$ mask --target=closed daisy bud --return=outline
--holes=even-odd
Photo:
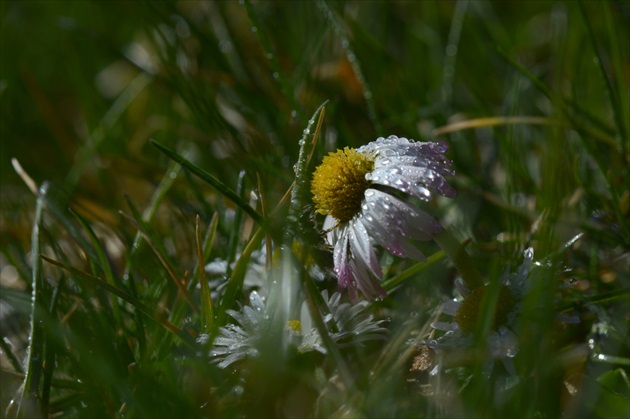
[[[376,280],[382,277],[381,267],[376,255],[375,244],[381,245],[396,256],[424,260],[424,255],[412,244],[410,240],[429,240],[442,229],[439,223],[426,213],[395,195],[396,190],[426,201],[431,200],[432,190],[446,197],[454,197],[456,193],[443,176],[453,175],[450,161],[443,156],[448,147],[444,143],[422,142],[391,136],[387,138],[381,138],[357,149],[347,148],[330,153],[316,169],[311,182],[311,191],[317,212],[326,216],[323,226],[328,244],[333,247],[334,270],[338,276],[340,289],[347,288],[353,301],[357,300],[359,291],[368,299],[387,294]]]

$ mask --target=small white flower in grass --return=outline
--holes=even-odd
[[[497,302],[491,331],[486,340],[486,346],[488,350],[488,356],[485,361],[483,371],[487,376],[491,374],[495,359],[501,360],[507,372],[514,376],[516,372],[512,360],[518,351],[518,339],[512,330],[522,307],[522,301],[527,291],[528,284],[527,280],[533,263],[533,248],[528,248],[524,253],[524,260],[521,266],[513,273],[506,271],[500,280]],[[473,333],[476,327],[480,316],[481,306],[490,286],[483,286],[471,291],[459,283],[458,287],[464,299],[460,301],[449,300],[442,305],[442,312],[453,317],[453,322],[435,322],[430,325],[436,330],[445,332],[441,337],[423,342],[438,353],[467,349],[473,347]],[[433,372],[437,372],[440,367],[439,363]]]
[[[266,249],[263,245],[262,250],[257,250],[252,252],[243,283],[243,289],[247,290],[256,289],[264,296],[266,295],[267,274],[266,265]],[[213,300],[219,299],[223,294],[227,285],[228,279],[227,275],[228,269],[228,262],[222,258],[217,258],[205,266],[206,277],[211,291],[211,296]],[[231,271],[235,268],[237,262],[233,262],[230,266]],[[235,257],[237,261],[241,256],[240,254]],[[196,288],[201,289],[198,283]]]
[[[351,299],[356,302],[359,290],[367,299],[387,294],[376,280],[383,276],[374,245],[379,244],[396,256],[424,260],[424,255],[412,244],[410,240],[429,240],[442,229],[439,223],[423,211],[396,196],[397,191],[428,201],[433,190],[446,197],[454,197],[456,193],[443,176],[453,175],[450,161],[443,155],[448,148],[444,143],[422,142],[391,136],[387,138],[381,138],[357,149],[347,148],[330,153],[316,169],[313,175],[311,189],[317,212],[327,216],[323,226],[328,244],[333,247],[334,270],[338,276],[340,289],[347,288]]]
[[[258,354],[257,346],[261,335],[261,326],[264,320],[265,303],[256,291],[252,291],[249,296],[250,306],[244,306],[241,311],[227,310],[227,313],[239,324],[230,324],[220,328],[219,336],[215,339],[213,349],[209,352],[220,368],[224,368],[237,361],[250,357],[256,357]],[[199,342],[203,343],[204,335]]]
[[[264,321],[265,303],[257,292],[253,291],[250,295],[250,305],[243,307],[240,311],[228,310],[228,314],[235,320],[237,324],[229,324],[220,328],[218,336],[215,340],[210,355],[220,368],[225,368],[234,363],[243,359],[257,357],[259,353],[258,346],[262,336],[262,326]],[[341,296],[337,291],[328,299],[328,293],[325,289],[322,293],[330,312],[324,319],[333,342],[342,347],[354,345],[362,345],[366,340],[383,339],[388,331],[382,326],[383,320],[374,320],[374,316],[367,311],[368,304],[365,300],[358,304],[342,303]],[[297,348],[298,352],[317,351],[324,354],[327,352],[318,332],[313,325],[307,310],[303,309],[301,320],[293,320],[288,322],[285,329],[290,337],[290,344]],[[200,335],[198,342],[202,344],[206,343],[209,335]]]
[[[356,304],[351,304],[347,302],[341,302],[341,294],[337,291],[328,298],[328,290],[323,290],[322,295],[330,311],[323,319],[329,331],[332,341],[341,347],[360,345],[367,341],[373,340],[386,339],[387,329],[382,326],[385,320],[375,320],[373,315],[367,309],[369,305],[367,301],[362,301]],[[306,306],[304,306],[302,312],[301,329],[307,331],[298,347],[298,352],[306,352],[314,350],[324,354],[327,352],[316,328],[311,325],[312,321]]]

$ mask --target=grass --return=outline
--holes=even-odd
[[[400,2],[184,2],[1,1],[0,123],[0,218],[1,412],[8,417],[625,417],[629,414],[630,324],[630,58],[628,1],[456,1]],[[337,289],[330,253],[322,241],[321,218],[313,216],[309,184],[313,169],[329,151],[362,145],[389,134],[447,142],[456,175],[448,179],[458,192],[456,199],[436,199],[424,207],[449,230],[449,237],[417,245],[429,258],[419,263],[379,252],[388,296],[365,307],[388,331],[386,338],[358,344],[337,341],[325,318],[329,308],[319,291]],[[521,266],[527,248],[533,248],[535,261],[514,330],[519,345],[512,374],[497,360],[488,374],[486,344],[501,295],[498,279]],[[443,354],[422,343],[440,335],[430,324],[449,321],[440,304],[457,296],[456,278],[479,275],[489,286],[469,345]],[[252,288],[267,296],[263,337],[257,354],[221,369],[210,354],[223,327],[235,321],[229,312],[248,304]],[[304,303],[328,353],[296,351],[287,341],[286,322],[297,318]],[[228,267],[219,276],[202,267],[219,259]],[[313,281],[314,271],[327,278]]]

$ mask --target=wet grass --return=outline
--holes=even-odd
[[[174,2],[2,1],[0,84],[0,200],[1,410],[7,417],[285,417],[623,417],[629,415],[630,255],[629,4],[624,1],[460,1],[452,2]],[[458,192],[456,199],[437,199],[425,206],[467,250],[464,263],[432,241],[417,244],[429,259],[419,263],[380,253],[388,296],[367,306],[376,319],[386,319],[387,339],[344,346],[323,335],[328,355],[298,351],[285,344],[284,326],[306,302],[321,333],[327,307],[319,291],[336,289],[331,256],[321,240],[321,218],[313,216],[309,185],[311,171],[329,151],[362,145],[389,134],[447,142],[456,175],[448,179]],[[228,312],[248,303],[251,289],[267,292],[290,307],[271,314],[270,329],[256,356],[221,369],[209,354],[222,326],[234,321]],[[439,355],[421,342],[440,336],[430,325],[449,318],[439,312],[442,303],[457,296],[455,281],[477,269],[489,289],[472,345]],[[488,373],[486,340],[501,294],[498,282],[507,269],[514,273],[531,247],[536,261],[513,330],[519,341],[512,374],[497,360]],[[228,267],[218,278],[201,267],[219,258]],[[315,270],[328,279],[312,281]],[[271,273],[252,275],[256,266]]]

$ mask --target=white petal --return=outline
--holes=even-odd
[[[358,219],[352,223],[350,230],[350,240],[351,252],[356,259],[363,261],[363,263],[367,265],[373,274],[379,278],[382,278],[382,271],[375,251],[367,230],[363,224],[361,219]]]

